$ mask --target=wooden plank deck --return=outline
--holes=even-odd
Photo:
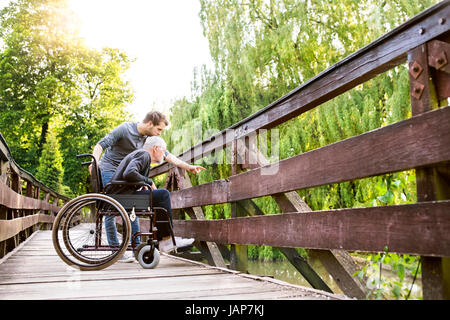
[[[103,270],[97,271],[79,271],[68,266],[58,257],[53,247],[51,239],[51,231],[38,231],[12,253],[0,260],[0,300],[81,299],[150,299],[155,300],[168,299],[235,300],[289,299],[310,300],[331,300],[346,299],[346,297],[304,287],[293,285],[266,277],[253,276],[225,269],[213,267],[201,263],[162,254],[160,263],[156,269],[143,269],[137,262],[131,263],[117,263]]]

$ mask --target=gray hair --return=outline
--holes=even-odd
[[[143,146],[144,149],[151,149],[155,146],[158,146],[164,149],[168,148],[167,147],[167,145],[165,141],[159,136],[152,136],[147,138]]]

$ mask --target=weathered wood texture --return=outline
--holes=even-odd
[[[12,190],[6,185],[0,181],[0,205],[7,207],[11,209],[38,209],[43,210],[50,211],[55,213],[59,211],[59,207],[46,201],[28,197],[20,194]]]
[[[345,181],[418,167],[450,160],[450,106],[415,116],[409,119],[350,138],[281,161],[268,166],[278,165],[278,174],[267,176],[263,174],[266,167],[259,168],[233,176],[225,180],[218,180],[191,188],[173,192],[171,197],[173,208],[182,208],[222,203],[264,196],[306,188]]]
[[[39,223],[53,223],[55,217],[53,216],[42,214],[36,214],[28,216],[25,217],[17,218],[10,220],[0,220],[0,241],[3,241],[12,237],[16,235],[20,232],[25,230]]]
[[[446,0],[421,13],[378,39],[329,68],[258,112],[235,124],[229,128],[200,143],[178,156],[188,162],[195,160],[207,155],[214,150],[220,149],[229,144],[235,139],[245,136],[264,128],[271,128],[313,108],[366,81],[406,61],[408,51],[449,31],[450,2]],[[151,169],[150,177],[156,176],[169,170],[170,165],[166,163]],[[446,19],[445,23],[439,23],[442,18]]]
[[[12,156],[9,148],[0,131],[0,160],[3,162],[1,170],[2,182],[6,182],[2,180],[5,179],[7,175],[13,173],[19,176],[23,180],[31,183],[34,187],[39,189],[41,193],[43,192],[50,195],[54,198],[60,199],[68,202],[69,198],[56,192],[48,187],[38,180],[32,175],[20,167],[15,161]]]
[[[368,251],[383,252],[387,246],[389,252],[433,256],[450,256],[450,201],[441,201],[405,205],[321,211],[317,211],[305,213],[287,213],[279,215],[271,215],[219,220],[195,221],[174,221],[176,234],[201,240],[228,244],[232,243],[319,249],[338,249],[350,251]]]
[[[156,269],[143,269],[137,262],[131,263],[117,263],[106,269],[99,271],[87,271],[81,272],[66,265],[56,254],[53,248],[50,231],[38,231],[29,241],[6,259],[0,261],[0,300],[21,299],[41,300],[46,299],[152,299],[157,300],[164,299],[168,300],[179,299],[233,299],[288,299],[311,300],[316,299],[327,300],[346,299],[341,295],[331,294],[310,288],[293,285],[269,278],[253,276],[221,268],[214,267],[162,254],[160,263]]]

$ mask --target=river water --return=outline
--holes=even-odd
[[[307,287],[312,287],[295,268],[289,261],[272,261],[248,260],[248,272],[253,275],[268,276],[290,283]],[[366,284],[368,289],[374,291],[378,288],[382,288],[385,295],[384,299],[396,299],[392,291],[395,282],[398,283],[399,279],[389,271],[382,271],[381,286],[378,284],[380,279],[378,271],[368,268],[367,273],[369,280]],[[326,270],[319,260],[311,259],[307,259],[310,265],[335,294],[344,294],[338,286],[330,274]],[[411,291],[409,299],[419,299],[422,295],[422,285],[420,276],[413,284],[411,276],[405,278],[401,285],[402,297],[399,299],[404,299],[410,289]],[[373,285],[371,281],[375,281]]]
[[[311,287],[311,286],[294,266],[288,261],[270,261],[252,260],[248,260],[248,271],[250,274],[262,276],[270,276],[276,279],[284,281],[289,283],[306,287]],[[342,292],[333,279],[319,261],[310,259],[308,261],[313,269],[317,272],[322,279],[330,288],[334,293],[343,294]]]

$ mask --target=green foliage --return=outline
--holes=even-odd
[[[124,73],[129,67],[131,60],[122,52],[116,49],[106,48],[100,51],[88,49],[78,35],[76,18],[70,10],[65,0],[15,0],[0,12],[0,36],[3,44],[0,48],[0,130],[11,148],[13,156],[23,168],[36,175],[38,167],[43,166],[39,162],[49,136],[49,125],[53,125],[59,141],[64,171],[63,184],[69,187],[64,189],[68,196],[86,192],[87,169],[83,171],[75,154],[90,152],[97,141],[118,124],[130,117],[124,107],[133,100],[133,93],[129,85],[123,78]]]
[[[246,0],[200,0],[201,6],[200,17],[215,65],[215,71],[209,71],[204,68],[195,71],[191,98],[177,101],[172,109],[171,128],[164,136],[171,149],[180,152],[224,129],[266,106],[332,65],[376,39],[408,19],[437,2],[433,0],[422,1],[414,0],[355,1],[351,0],[331,1],[327,0],[309,1],[282,0],[278,1]],[[409,78],[407,65],[401,65],[364,83],[308,112],[278,126],[280,138],[279,153],[281,159],[291,157],[410,117]],[[416,202],[415,171],[406,171],[392,174],[306,189],[296,191],[313,210],[322,210],[408,203]],[[228,177],[231,173],[230,165],[223,163],[208,164],[204,159],[198,162],[207,167],[207,171],[191,178],[194,185]],[[229,216],[229,204],[205,207],[206,218],[211,219]],[[280,258],[274,249],[249,246],[249,257],[254,258]],[[265,214],[281,212],[271,197],[253,199]],[[201,128],[203,139],[198,134]],[[190,130],[197,133],[189,136]]]
[[[416,256],[412,256],[407,254],[401,255],[390,253],[386,249],[385,252],[375,254],[363,255],[367,262],[361,270],[355,273],[355,276],[359,277],[361,281],[365,280],[365,285],[367,289],[367,299],[422,299],[420,293],[413,293],[414,286],[417,282],[417,275],[421,273],[420,262],[420,258]]]

